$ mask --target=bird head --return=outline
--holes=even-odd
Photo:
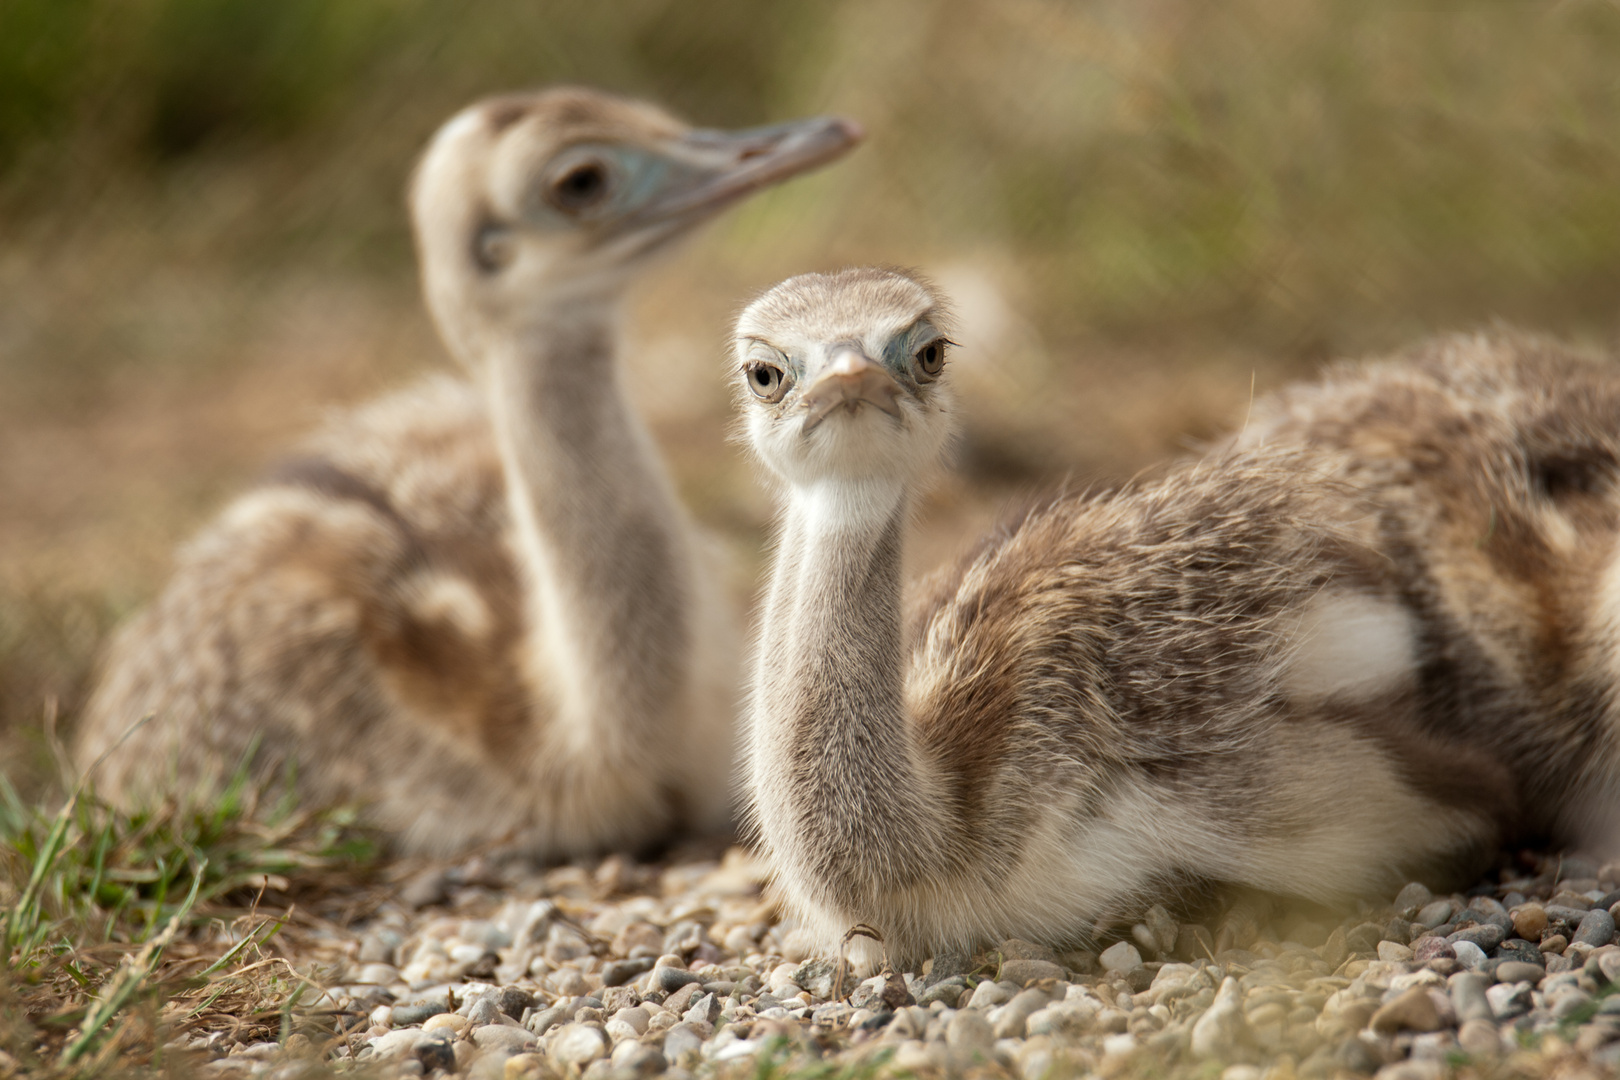
[[[935,288],[913,275],[889,269],[860,268],[828,275],[808,274],[788,279],[753,301],[739,317],[734,339],[735,379],[749,441],[764,463],[790,484],[814,484],[827,480],[915,480],[939,462],[952,434],[951,399],[943,378],[949,347],[950,318],[945,300]]]
[[[488,99],[463,110],[440,129],[419,161],[409,201],[429,304],[458,354],[478,349],[477,335],[493,316],[522,314],[544,300],[558,309],[616,300],[634,272],[649,261],[648,257],[714,214],[746,196],[837,158],[861,139],[860,129],[847,120],[818,118],[735,132],[692,128],[656,107],[583,88],[555,88]]]

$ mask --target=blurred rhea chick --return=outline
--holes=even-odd
[[[1512,691],[1512,672],[1444,661],[1483,647],[1477,629],[1410,595],[1387,554],[1361,537],[1375,511],[1349,486],[1318,475],[1309,452],[1231,447],[1173,469],[1165,478],[1108,495],[1063,494],[982,540],[960,563],[921,584],[902,618],[902,540],[913,495],[939,461],[952,431],[947,304],[926,282],[892,271],[863,269],[788,279],[747,307],[736,326],[737,385],[751,446],[783,491],[776,556],[764,604],[746,733],[748,813],[788,903],[830,945],[857,924],[869,926],[896,967],[1017,937],[1054,945],[1074,942],[1163,898],[1248,888],[1330,903],[1391,892],[1407,879],[1468,873],[1514,823],[1518,791],[1502,745],[1436,720],[1493,699],[1499,722],[1533,730],[1538,719]],[[858,959],[869,964],[874,947],[858,941]]]
[[[359,801],[406,849],[439,853],[504,837],[541,856],[653,843],[678,830],[727,826],[736,680],[730,617],[647,431],[627,403],[616,353],[621,300],[632,281],[674,240],[742,197],[837,158],[860,137],[852,124],[825,118],[736,133],[693,129],[652,106],[568,88],[488,99],[461,112],[438,132],[418,165],[410,200],[426,298],[443,339],[472,380],[437,377],[332,423],[187,546],[161,598],[117,635],[75,750],[85,767],[114,746],[93,780],[121,803],[208,795],[250,754],[253,777],[267,783],[294,772],[299,796],[311,802]],[[117,745],[132,723],[154,718]]]

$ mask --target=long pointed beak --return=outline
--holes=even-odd
[[[854,413],[862,403],[874,405],[882,411],[898,418],[901,414],[898,399],[903,389],[882,366],[853,350],[844,350],[833,357],[831,362],[805,390],[801,399],[808,412],[800,433],[808,433],[840,407],[847,407]]]
[[[819,117],[735,132],[701,129],[689,132],[670,147],[672,152],[691,166],[689,182],[676,185],[635,214],[632,225],[675,219],[704,217],[752,193],[827,164],[852,149],[864,136],[864,130],[853,121],[835,117]]]

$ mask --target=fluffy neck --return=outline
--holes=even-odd
[[[939,869],[945,844],[935,787],[905,711],[901,605],[901,555],[909,501],[900,485],[844,482],[790,488],[759,643],[750,720],[750,783],[754,817],[762,838],[778,862],[812,870],[783,882],[790,888],[822,890],[820,895],[799,895],[799,901],[851,911],[863,910],[872,896],[910,887]]]
[[[532,679],[552,698],[557,722],[550,727],[567,750],[611,757],[655,753],[658,736],[672,729],[670,714],[684,704],[691,641],[686,615],[692,585],[691,544],[684,518],[647,432],[625,401],[616,360],[616,303],[598,302],[556,308],[490,348],[484,369],[495,431],[503,462],[532,630],[529,658]]]

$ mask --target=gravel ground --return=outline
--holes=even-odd
[[[494,1080],[562,1076],[609,1080],[757,1072],[766,1062],[864,1075],[1161,1076],[1262,1080],[1375,1074],[1382,1080],[1424,1080],[1444,1076],[1608,1075],[1620,1060],[1620,954],[1614,917],[1620,913],[1620,868],[1527,856],[1467,893],[1438,897],[1416,884],[1334,926],[1295,915],[1241,947],[1215,951],[1209,928],[1177,923],[1160,907],[1103,951],[1061,953],[1013,940],[979,957],[937,957],[922,971],[847,980],[836,998],[834,968],[762,898],[760,866],[734,849],[721,857],[641,866],[614,856],[597,865],[511,875],[480,859],[415,879],[365,923],[335,935],[307,1023],[282,1044],[203,1043],[205,1075],[296,1078],[368,1064],[380,1076],[463,1075]]]

